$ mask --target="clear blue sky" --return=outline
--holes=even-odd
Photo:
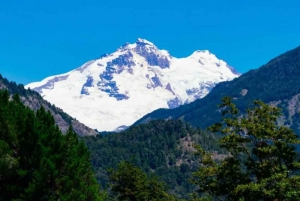
[[[300,45],[300,0],[281,1],[277,0],[190,0],[108,0],[104,1],[94,0],[74,0],[70,1],[62,0],[0,0],[0,73],[9,79],[24,84],[42,79],[51,75],[63,73],[73,69],[87,61],[98,57],[104,53],[110,53],[126,42],[134,43],[137,37],[144,38],[154,43],[160,48],[169,50],[172,55],[178,57],[186,57],[194,51],[207,49],[243,73],[251,69],[257,68],[276,56]]]

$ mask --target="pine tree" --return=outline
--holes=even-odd
[[[162,200],[160,201],[166,200],[171,201],[176,199],[165,192],[165,185],[161,182],[155,177],[148,177],[145,172],[144,172],[139,168],[128,162],[124,161],[118,164],[117,169],[110,169],[111,191],[117,193],[118,200],[139,201],[155,201]]]
[[[76,135],[71,128],[66,135],[63,135],[55,123],[52,115],[43,108],[40,109],[35,113],[23,105],[18,95],[13,95],[12,101],[7,91],[0,91],[0,200],[100,200],[99,187],[94,177],[89,158],[89,153],[83,142],[79,141]]]
[[[77,136],[70,127],[68,131],[64,137],[64,151],[63,160],[61,165],[60,174],[58,180],[56,181],[61,195],[61,200],[83,200],[87,201],[99,200],[98,196],[99,192],[99,188],[98,186],[91,167],[89,153],[86,147],[82,141],[79,141]]]

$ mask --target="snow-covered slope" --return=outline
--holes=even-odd
[[[196,51],[191,55],[186,58],[176,58],[171,56],[167,50],[160,50],[152,43],[143,39],[139,39],[133,44],[126,44],[122,46],[113,53],[105,55],[98,59],[90,61],[78,68],[64,74],[49,77],[39,82],[29,84],[25,87],[33,89],[41,94],[45,99],[59,107],[69,114],[88,126],[103,131],[111,131],[121,126],[128,126],[146,114],[158,108],[172,108],[177,107],[182,104],[188,103],[203,97],[208,94],[215,85],[220,82],[230,80],[240,75],[225,62],[219,59],[213,54],[208,51]]]

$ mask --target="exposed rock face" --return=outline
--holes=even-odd
[[[168,101],[167,103],[169,108],[172,109],[177,107],[181,105],[182,105],[182,104],[181,100],[177,97],[173,99]]]
[[[245,96],[248,92],[248,90],[247,89],[243,89],[240,94],[243,96]]]
[[[300,112],[300,94],[298,94],[294,96],[289,100],[287,102],[288,109],[289,113],[289,117],[291,117],[295,115],[295,114]]]
[[[113,81],[114,74],[120,74],[125,70],[131,74],[133,72],[132,68],[135,64],[132,59],[133,56],[131,52],[126,52],[128,53],[123,54],[109,62],[107,62],[106,69],[100,76],[101,81],[98,82],[97,85],[101,91],[106,92],[110,97],[114,97],[117,101],[130,98],[125,94],[119,93],[119,89],[115,81]]]
[[[42,89],[53,89],[54,87],[55,82],[57,82],[65,80],[68,78],[68,75],[61,75],[63,76],[58,76],[51,79],[47,82],[41,86],[34,89],[36,91],[40,93],[42,93]]]
[[[208,83],[201,84],[197,87],[191,88],[186,90],[186,93],[195,100],[198,99],[199,99],[205,96],[204,94],[208,94],[213,88],[216,84],[217,83],[213,83],[207,82]]]
[[[81,94],[89,95],[88,88],[89,87],[93,87],[93,78],[90,76],[89,76],[86,82],[83,86],[81,92]]]
[[[152,82],[152,87],[154,88],[158,87],[162,87],[163,86],[158,76],[155,74],[155,76],[151,78]]]
[[[140,55],[145,58],[148,64],[152,66],[158,66],[162,68],[168,68],[170,67],[170,63],[167,57],[163,55],[157,54],[155,47],[152,46],[144,40],[139,39],[136,43],[136,47],[135,49],[136,53]],[[149,45],[151,46],[146,46]]]
[[[166,89],[172,93],[174,95],[175,95],[174,91],[173,91],[171,86],[169,82],[166,87]]]
[[[127,69],[132,67],[136,65],[135,64],[132,59],[133,58],[133,54],[131,52],[127,52],[126,54],[121,55],[118,57],[114,59],[110,62],[107,63],[108,66],[117,66],[118,68],[116,72],[116,73],[120,74],[127,66]]]

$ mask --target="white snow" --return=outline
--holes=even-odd
[[[45,99],[61,108],[70,115],[91,128],[101,131],[111,131],[120,126],[129,126],[141,117],[154,110],[160,108],[168,108],[168,101],[178,98],[182,104],[191,102],[208,94],[210,89],[216,84],[223,81],[230,80],[240,75],[234,73],[227,67],[227,63],[219,59],[214,55],[208,51],[196,51],[187,58],[176,58],[171,56],[167,50],[160,50],[152,43],[144,39],[138,39],[139,42],[147,43],[147,51],[151,51],[160,56],[168,58],[170,64],[169,68],[164,68],[149,65],[145,58],[135,52],[136,44],[128,44],[120,48],[115,52],[105,57],[88,62],[78,68],[66,73],[46,78],[40,82],[35,82],[27,85],[26,88],[30,88],[38,91]],[[112,81],[115,81],[119,94],[124,94],[130,98],[117,101],[116,97],[110,97],[108,92],[102,91],[106,88],[96,84],[101,81],[100,75],[106,70],[107,63],[120,56],[130,52],[133,54],[131,60],[136,64],[130,67],[126,66],[121,66],[125,68],[120,74],[114,73]],[[92,86],[83,87],[88,91],[89,95],[81,94],[81,90],[89,77],[93,79]],[[153,87],[153,80],[150,79],[156,76],[160,81],[162,86]],[[171,92],[166,88],[168,84],[171,86]],[[195,94],[187,93],[188,90]],[[119,69],[118,65],[113,68]]]
[[[139,38],[138,37],[137,41],[148,44],[152,46],[155,46],[153,43],[145,39]]]

